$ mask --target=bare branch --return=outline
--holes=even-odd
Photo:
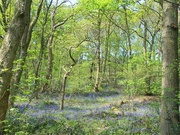
[[[73,15],[70,15],[70,16],[63,21],[64,22],[59,22],[56,24],[55,24],[54,28],[56,29],[66,23]]]
[[[104,11],[104,13],[105,17],[113,24],[117,27],[121,29],[122,30],[127,33],[127,32],[124,28],[119,25],[114,21],[113,20],[112,18],[109,18],[107,14],[106,15]]]
[[[71,46],[69,49],[69,55],[71,59],[73,62],[74,63],[70,66],[74,67],[72,66],[76,65],[77,61],[72,57],[72,49],[74,48],[78,48],[83,42],[88,41],[90,40],[87,39],[85,39],[83,40],[74,47]]]
[[[136,30],[132,29],[138,36],[144,39],[144,37],[137,32]],[[146,41],[147,42],[151,45],[150,41],[145,38]]]

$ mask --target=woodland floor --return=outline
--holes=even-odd
[[[144,96],[132,97],[134,98],[130,99],[121,92],[113,91],[104,91],[106,92],[95,93],[67,95],[65,98],[65,103],[64,110],[60,110],[60,98],[54,95],[50,97],[46,95],[41,95],[39,100],[33,100],[29,103],[26,101],[17,102],[16,107],[11,109],[10,110],[8,115],[10,128],[8,132],[16,133],[37,134],[42,134],[52,135],[56,134],[63,135],[100,135],[119,135],[129,135],[133,134],[146,135],[158,135],[159,123],[159,101],[158,97]],[[23,124],[24,128],[13,127],[12,124]]]

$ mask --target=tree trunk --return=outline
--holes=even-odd
[[[35,68],[35,76],[36,78],[40,77],[39,72],[41,68],[43,58],[45,47],[46,49],[45,45],[46,46],[45,40],[45,36],[46,30],[45,32],[47,22],[48,20],[49,11],[52,4],[52,1],[54,0],[51,0],[47,6],[44,12],[43,11],[44,15],[43,21],[42,25],[41,34],[41,45],[38,56],[38,61]],[[36,87],[35,92],[36,99],[38,99],[38,96],[39,92],[38,87]],[[39,80],[36,80],[35,82],[35,86],[38,86],[39,82]],[[45,85],[41,88],[40,92],[43,92],[44,90]],[[47,2],[46,0],[45,2]]]
[[[144,63],[145,65],[146,70],[148,67],[148,62],[147,51],[148,53],[147,49],[148,45],[147,44],[147,33],[148,31],[147,30],[148,26],[146,20],[143,20],[144,30],[144,35],[143,39],[144,37],[143,41],[144,39],[143,44],[144,53],[145,61]],[[150,89],[150,79],[151,79],[149,75],[149,72],[147,72],[147,77],[145,79],[146,85],[146,89],[145,94],[148,95],[152,95],[152,93]]]
[[[109,22],[108,21],[107,31],[107,35],[105,41],[105,46],[104,55],[103,68],[103,74],[105,74],[107,69],[107,65],[108,55],[109,49],[109,45],[110,33],[111,35],[110,31],[111,27],[111,23]]]
[[[56,2],[53,12],[51,14],[51,30],[50,35],[48,39],[47,45],[48,51],[48,65],[46,75],[46,82],[42,88],[42,92],[44,92],[48,89],[49,83],[50,83],[52,78],[53,64],[53,56],[54,58],[53,51],[53,44],[54,36],[56,29],[66,23],[68,20],[72,15],[65,19],[64,21],[55,23],[55,18],[57,9],[64,3],[67,1],[64,1],[59,4],[59,0],[56,0]],[[50,1],[53,2],[53,0]]]
[[[100,17],[100,12],[99,10],[98,17],[98,34],[97,41],[98,39],[97,43],[98,41],[97,46],[96,61],[96,65],[97,63],[96,68],[96,75],[94,88],[94,92],[98,92],[99,91],[100,77],[100,68],[101,64],[100,59],[100,53],[101,41],[100,37],[101,39],[101,17],[100,19],[101,15]]]
[[[14,58],[15,58],[17,49],[19,45],[28,19],[27,16],[29,13],[32,0],[18,0],[15,5],[14,17],[13,18],[9,28],[7,31],[6,35],[2,43],[2,45],[0,49],[0,90],[0,124],[0,134],[3,134],[3,125],[2,121],[5,120],[6,112],[7,114],[9,95],[9,90],[8,90],[12,76],[12,70]]]
[[[18,90],[19,86],[19,82],[20,82],[23,71],[23,67],[25,63],[27,55],[28,54],[27,51],[28,50],[32,35],[33,29],[39,17],[39,16],[42,6],[44,0],[40,0],[37,12],[35,17],[31,22],[30,24],[30,13],[28,14],[27,19],[28,19],[27,22],[25,29],[25,31],[21,40],[21,47],[19,59],[21,59],[20,64],[19,62],[18,67],[19,69],[15,75],[13,85],[14,85],[13,88],[14,89],[12,94],[14,95]],[[11,102],[15,102],[12,100],[14,99],[13,97]]]
[[[53,43],[55,28],[54,29],[55,23],[55,19],[54,21],[56,12],[57,7],[56,7],[53,12],[51,18],[51,33],[48,39],[47,45],[48,51],[48,65],[46,73],[46,82],[43,87],[41,92],[43,92],[47,91],[48,87],[49,84],[52,78],[53,64],[53,48],[52,50],[53,46]]]
[[[72,67],[70,67],[70,70],[66,72],[63,78],[62,87],[61,92],[62,90],[62,94],[61,105],[61,110],[65,109],[64,108],[64,106],[65,94],[66,86],[67,78],[70,74],[72,70]]]
[[[125,14],[125,20],[126,30],[128,42],[129,50],[129,57],[131,60],[132,56],[132,52],[131,39],[131,35],[128,21],[128,17],[127,10],[126,6],[123,6]]]
[[[144,37],[143,41],[144,39],[143,43],[144,55],[146,58],[147,48],[147,40],[146,42],[147,38],[147,24],[146,20],[143,21],[144,27],[144,36],[143,39]],[[144,63],[147,64],[147,61]]]
[[[66,72],[63,78],[62,87],[61,91],[62,93],[61,106],[61,110],[65,109],[64,108],[64,103],[65,95],[66,85],[67,79],[71,72],[73,67],[77,64],[77,60],[74,59],[72,55],[72,49],[74,48],[74,49],[79,47],[84,41],[86,41],[86,39],[82,41],[75,47],[72,47],[69,48],[69,56],[71,59],[73,63],[74,64],[70,64],[72,65],[70,66],[68,71],[66,71],[65,67],[64,70]]]
[[[180,129],[178,125],[179,123],[179,115],[178,94],[179,86],[178,59],[178,6],[174,3],[178,2],[175,0],[171,0],[167,1],[163,1],[163,19],[162,38],[162,42],[163,60],[162,69],[163,73],[162,82],[162,94],[161,115],[161,122],[160,131],[161,135],[179,135],[180,133]]]
[[[46,82],[43,87],[43,90],[40,92],[44,92],[48,90],[48,85],[49,85],[52,78],[53,64],[53,53],[52,46],[54,35],[54,31],[52,35],[51,34],[48,40],[48,45],[47,43],[48,51],[48,65],[46,73]]]

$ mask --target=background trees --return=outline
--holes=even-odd
[[[9,89],[15,103],[18,99],[24,97],[31,101],[34,97],[38,98],[38,94],[44,92],[47,97],[52,94],[61,94],[66,87],[66,94],[96,92],[115,89],[125,91],[132,100],[137,95],[160,95],[161,91],[161,76],[162,50],[168,47],[161,48],[161,33],[161,29],[162,11],[162,6],[153,0],[146,0],[142,1],[136,0],[121,0],[117,1],[113,0],[80,0],[74,5],[67,1],[53,0],[35,0],[32,4],[27,19],[25,26],[25,31],[15,31],[21,34],[16,41],[12,52],[14,54],[8,53],[12,59],[7,59],[7,66],[3,67],[1,80],[5,72],[12,71],[13,77],[3,78],[8,81],[7,86],[3,86],[1,95]],[[3,63],[6,54],[3,50],[7,44],[8,40],[14,41],[10,39],[6,39],[12,24],[11,22],[14,10],[14,1],[10,0],[2,0],[0,4],[0,30],[1,54],[0,58]],[[64,80],[69,70],[71,72],[66,79],[66,85],[64,85]],[[75,61],[69,56],[69,49],[71,53]],[[76,64],[71,71],[72,62]],[[5,106],[7,111],[7,100],[1,99],[6,102]],[[21,27],[21,24],[11,27]],[[174,38],[178,39],[176,34]],[[4,114],[2,120],[6,117]],[[75,47],[80,43],[79,47]],[[67,72],[63,72],[65,68]],[[176,29],[169,28],[175,31]],[[10,81],[11,84],[9,88]]]

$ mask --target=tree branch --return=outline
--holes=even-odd
[[[78,48],[83,42],[88,41],[90,40],[87,39],[82,40],[79,44],[78,44],[74,47],[71,46],[69,49],[69,55],[71,59],[73,62],[73,64],[71,64],[72,68],[75,64],[76,66],[77,61],[72,57],[72,49],[74,48]]]
[[[63,21],[64,22],[60,22],[56,24],[55,24],[54,28],[56,29],[66,23],[73,15],[70,15],[70,16]]]

